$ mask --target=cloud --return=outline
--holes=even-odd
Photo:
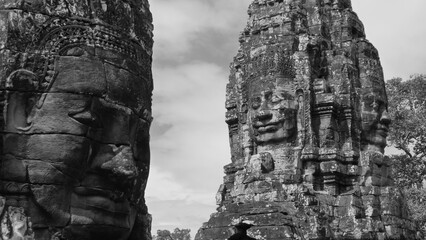
[[[359,16],[360,20],[364,23],[368,40],[374,44],[379,51],[383,68],[384,68],[385,79],[389,79],[395,77],[401,77],[406,80],[410,75],[418,73],[425,73],[426,61],[426,48],[424,43],[426,36],[426,29],[423,25],[426,21],[426,15],[423,13],[426,8],[426,1],[422,0],[373,0],[354,0],[352,3],[354,10]]]
[[[194,202],[189,202],[181,200],[162,201],[158,200],[159,201],[149,201],[150,210],[157,212],[157,214],[153,215],[153,221],[155,224],[152,228],[152,234],[155,235],[158,229],[172,231],[176,228],[185,229],[191,229],[191,237],[193,238],[199,229],[202,225],[202,223],[207,221],[209,214],[215,210],[211,206]]]
[[[216,65],[202,62],[198,63],[162,68],[154,72],[154,76],[157,80],[154,95],[154,123],[153,128],[161,128],[152,132],[151,142],[152,156],[152,165],[170,172],[180,183],[195,188],[207,189],[215,191],[219,184],[222,173],[221,169],[217,167],[218,163],[224,165],[230,160],[227,138],[227,127],[224,121],[224,115],[225,89],[228,73]],[[205,180],[210,178],[219,180],[213,183]]]
[[[246,20],[246,10],[250,0],[153,0],[150,5],[154,16],[155,36],[153,72],[155,86],[153,101],[154,120],[151,132],[151,170],[149,182],[146,192],[147,204],[153,217],[153,235],[158,229],[191,228],[193,238],[201,224],[208,220],[209,215],[215,211],[215,193],[222,182],[223,172],[222,167],[230,162],[227,124],[224,121],[224,108],[226,84],[228,79],[228,66],[238,46],[238,33],[242,30]]]
[[[149,211],[153,216],[152,234],[156,234],[157,230],[161,229],[162,230],[166,229],[172,231],[176,228],[187,228],[191,229],[191,236],[194,237],[197,230],[201,227],[202,223],[207,221],[210,214],[215,211],[214,197],[214,193],[204,191],[200,192],[183,186],[177,182],[175,177],[168,172],[161,169],[157,169],[157,167],[152,167],[147,192],[151,193],[146,198]]]
[[[188,188],[179,183],[176,179],[174,175],[169,172],[157,167],[156,165],[151,168],[149,180],[150,184],[147,186],[147,190],[150,194],[147,196],[147,201],[185,201],[189,203],[193,203],[196,202],[202,204],[210,205],[210,209],[215,200],[214,199],[215,192],[206,192],[202,190],[196,190],[192,188]]]
[[[185,62],[189,59],[201,59],[197,56],[197,51],[191,51],[193,47],[202,46],[200,49],[212,52],[216,49],[222,49],[230,46],[234,48],[238,45],[237,36],[246,20],[246,10],[250,0],[180,0],[156,0],[151,2],[151,7],[154,17],[154,23],[155,29],[154,33],[155,47],[154,53],[157,61],[159,61],[163,64],[169,64]],[[228,37],[232,37],[232,44],[228,42],[220,41],[220,39],[231,39]],[[216,55],[219,52],[223,55],[224,51],[216,51]],[[209,59],[209,55],[200,58]],[[206,43],[212,43],[206,47],[204,47]]]

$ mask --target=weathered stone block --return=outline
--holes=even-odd
[[[221,227],[217,228],[209,228],[202,231],[198,231],[197,236],[204,239],[209,238],[213,238],[219,240],[226,240],[231,236],[232,236],[234,232],[233,233],[232,228],[228,227]]]
[[[353,195],[340,195],[342,196],[338,196],[337,199],[336,205],[339,206],[351,206],[362,207],[363,205],[362,200],[360,197]]]
[[[55,184],[66,184],[70,185],[74,182],[78,182],[71,176],[76,176],[76,174],[71,174],[66,172],[62,172],[61,169],[67,169],[64,164],[58,163],[52,163],[34,160],[24,161],[27,167],[28,175],[29,182],[33,184],[48,184],[46,185]]]
[[[247,235],[252,237],[256,239],[259,239],[266,238],[274,240],[281,239],[301,239],[301,236],[298,236],[298,235],[295,231],[294,227],[286,226],[270,226],[268,227],[257,227],[249,229]]]
[[[334,210],[334,215],[337,216],[352,216],[356,218],[363,218],[361,217],[365,216],[365,212],[363,208],[358,207],[354,206],[343,206],[339,207],[335,207]]]
[[[43,108],[34,115],[31,124],[31,129],[29,129],[28,133],[35,134],[66,134],[84,136],[87,132],[90,126],[86,125],[89,121],[88,119],[85,123],[81,115],[88,114],[86,110],[91,101],[92,97],[85,95],[66,93],[51,93],[46,95],[43,104]],[[83,117],[89,118],[93,116],[85,116]]]
[[[27,174],[26,165],[24,161],[15,159],[13,156],[6,156],[2,161],[3,166],[0,170],[0,179],[4,180],[17,182],[20,183],[24,183],[27,179],[28,178]]]
[[[402,234],[402,232],[403,234],[402,229],[399,228],[391,225],[387,225],[389,226],[385,226],[387,237],[388,235],[389,239],[401,239]]]
[[[142,109],[150,109],[150,102],[146,98],[150,93],[152,91],[151,87],[147,84],[148,80],[140,76],[134,74],[128,71],[112,65],[110,64],[104,64],[105,71],[106,75],[107,93],[107,100],[114,102],[116,102],[121,105],[128,106],[133,109],[139,110]],[[131,79],[134,80],[130,82],[126,79]]]
[[[77,48],[78,52],[71,53],[68,49],[68,56],[61,56],[58,61],[56,68],[58,74],[52,87],[52,91],[57,92],[62,92],[79,93],[87,95],[102,96],[107,92],[107,84],[104,66],[101,60],[89,56],[85,56],[90,49]]]
[[[78,169],[82,164],[81,159],[86,159],[89,151],[89,141],[83,137],[63,134],[42,134],[30,135],[8,134],[5,136],[4,154],[8,154],[24,159],[29,159],[59,162],[63,162]]]
[[[44,213],[44,218],[48,218],[55,219],[54,227],[63,227],[69,224],[71,216],[70,213],[70,205],[71,201],[70,192],[66,187],[59,185],[58,186],[52,185],[48,185],[30,184],[31,191],[34,196],[35,201],[39,204],[42,209],[47,212],[47,217]]]

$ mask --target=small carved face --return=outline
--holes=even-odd
[[[388,135],[389,129],[390,120],[388,115],[387,106],[387,101],[385,93],[383,91],[364,94],[361,104],[362,128],[362,132],[361,136],[363,144],[365,144],[368,148],[377,150],[383,152],[386,145],[386,139]]]
[[[144,112],[138,107],[150,102],[151,96],[144,86],[144,79],[128,69],[116,66],[86,54],[82,56],[61,56],[56,63],[57,76],[49,93],[45,94],[44,102],[39,108],[35,107],[28,121],[31,125],[25,129],[6,135],[5,152],[13,162],[25,163],[27,170],[27,176],[35,202],[40,211],[32,216],[33,225],[63,227],[70,230],[74,240],[82,236],[95,236],[99,239],[127,240],[133,226],[137,212],[144,208],[143,193],[148,175],[149,159],[149,133],[150,119],[147,108]]]
[[[297,112],[298,104],[294,97],[286,91],[277,89],[273,91],[264,91],[251,99],[251,112],[252,126],[255,136],[255,141],[259,144],[263,144],[269,142],[277,142],[288,141],[295,136],[297,125]]]

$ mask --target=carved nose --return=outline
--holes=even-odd
[[[391,119],[389,117],[388,112],[386,109],[385,112],[384,110],[380,119],[380,123],[384,125],[389,125],[391,123]]]
[[[255,116],[257,120],[261,121],[263,120],[267,120],[272,118],[272,113],[270,111],[266,110],[262,110],[258,112],[257,112]]]
[[[110,160],[106,162],[101,165],[101,169],[106,171],[112,173],[113,177],[129,180],[135,179],[138,175],[138,171],[133,159],[133,154],[131,148],[128,146],[120,146],[118,151],[116,153]]]

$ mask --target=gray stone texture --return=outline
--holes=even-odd
[[[1,240],[46,240],[150,240],[151,219],[144,200],[144,193],[149,171],[149,130],[151,123],[151,99],[153,87],[151,70],[153,41],[152,37],[152,18],[147,0],[0,0],[0,111],[0,208]]]
[[[232,162],[224,167],[225,173],[224,182],[220,187],[216,197],[218,209],[197,233],[195,240],[211,240],[234,239],[242,231],[237,231],[239,225],[249,226],[246,232],[248,236],[259,240],[310,239],[416,239],[416,225],[411,221],[406,203],[399,189],[394,187],[390,171],[389,159],[383,154],[390,121],[387,115],[387,99],[382,69],[377,50],[365,37],[363,24],[352,10],[350,0],[254,0],[248,10],[249,20],[239,39],[240,48],[230,66],[231,72],[227,88],[226,111],[226,123],[228,124]]]

